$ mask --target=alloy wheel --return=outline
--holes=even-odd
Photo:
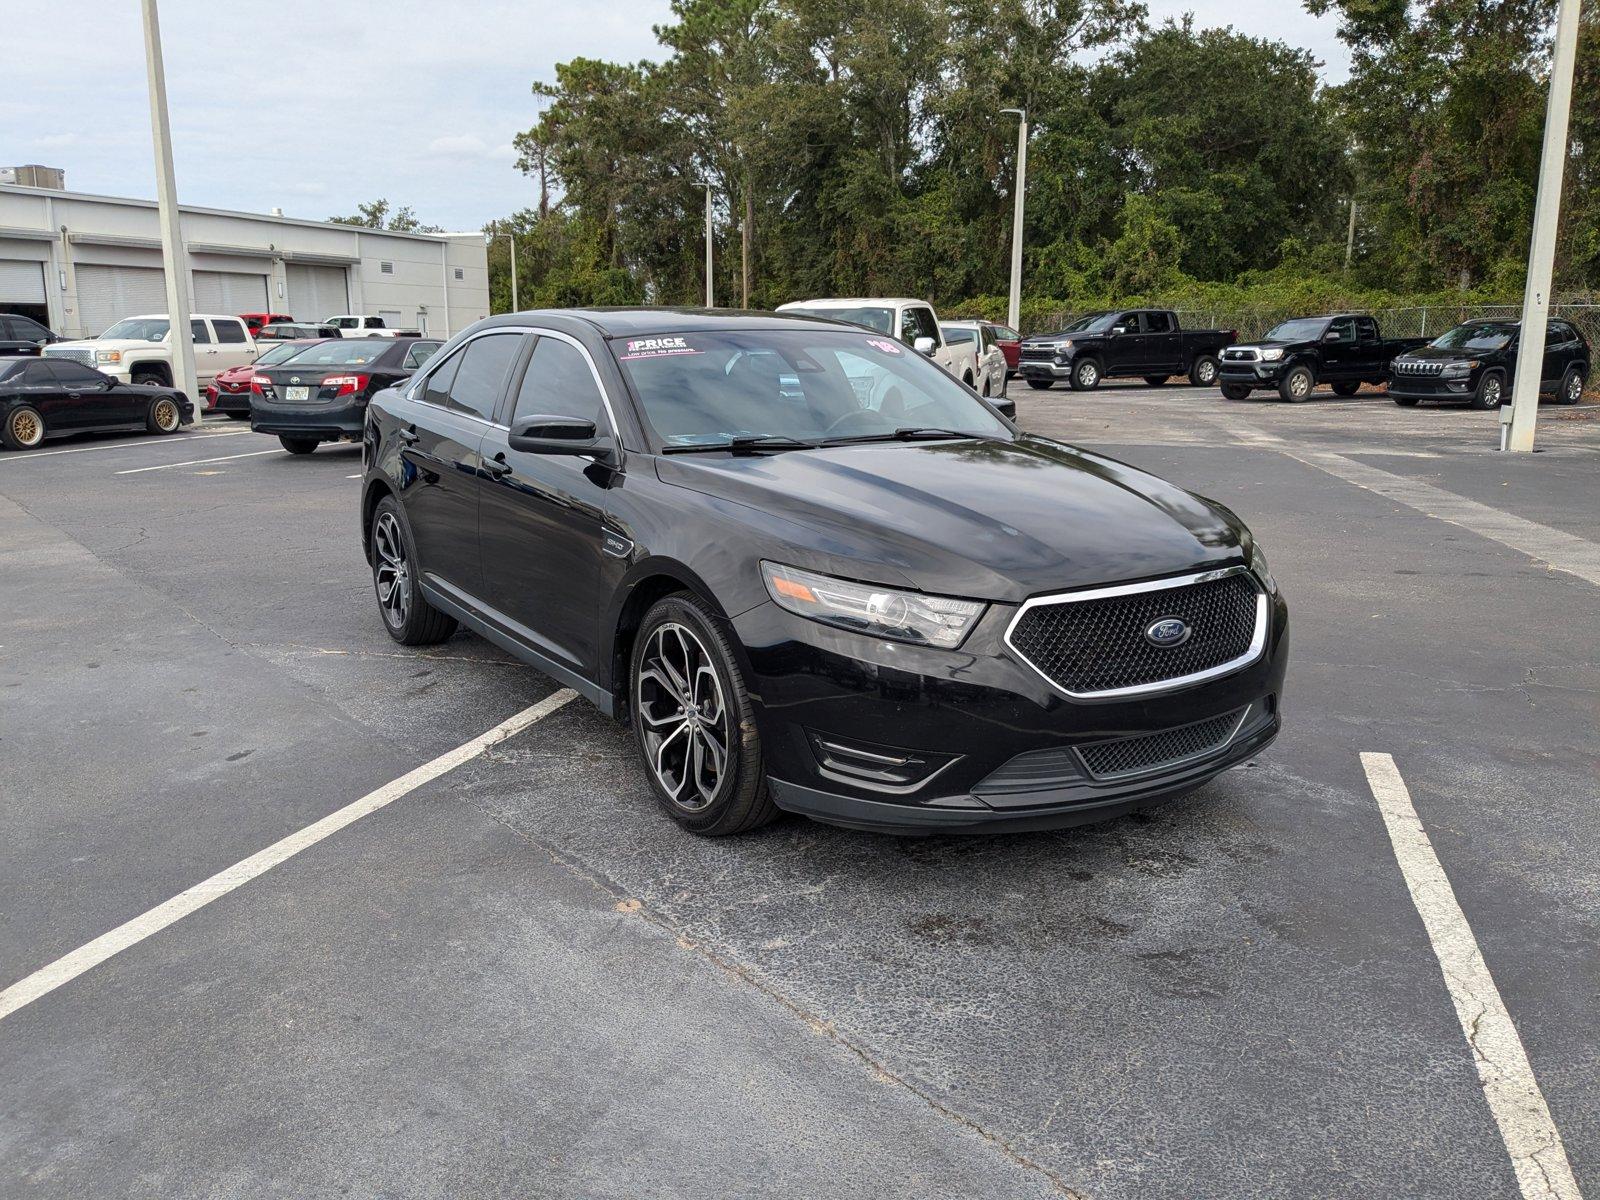
[[[173,432],[179,425],[179,414],[176,404],[167,398],[156,401],[153,417],[157,427],[164,432]]]
[[[654,629],[639,661],[635,692],[645,742],[646,758],[660,785],[675,805],[687,811],[702,811],[715,800],[729,769],[731,738],[730,719],[722,687],[708,651],[696,633],[685,625],[669,621]]]
[[[1290,390],[1295,399],[1302,399],[1309,395],[1311,390],[1311,379],[1308,373],[1302,371],[1294,374],[1290,381]]]
[[[1483,394],[1484,406],[1490,409],[1498,408],[1502,400],[1502,386],[1498,376],[1492,376],[1484,382]]]
[[[1208,360],[1202,362],[1198,365],[1196,373],[1199,381],[1202,385],[1208,386],[1215,381],[1218,369],[1215,363]]]
[[[30,410],[22,410],[12,414],[10,431],[14,439],[23,446],[30,447],[37,445],[43,438],[43,426],[38,416]]]
[[[1099,370],[1093,362],[1086,362],[1078,368],[1078,380],[1086,388],[1092,388],[1099,380]]]
[[[387,512],[380,515],[374,531],[373,540],[376,562],[374,570],[377,594],[386,620],[396,629],[404,627],[410,610],[411,596],[411,575],[403,535],[394,516]]]
[[[1569,402],[1574,403],[1581,399],[1584,383],[1582,376],[1574,373],[1570,377],[1567,390]]]

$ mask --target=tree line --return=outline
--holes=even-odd
[[[1024,288],[1034,310],[1083,308],[1141,297],[1287,297],[1514,296],[1520,293],[1535,190],[1555,0],[1430,0],[1425,4],[1306,0],[1309,11],[1332,15],[1353,59],[1348,82],[1327,87],[1311,52],[1279,41],[1172,21],[1151,25],[1141,4],[1114,0],[674,0],[659,62],[568,61],[533,88],[543,111],[517,142],[520,168],[538,183],[538,203],[492,226],[517,234],[523,304],[696,303],[703,294],[703,181],[714,192],[719,303],[765,308],[810,295],[913,294],[955,311],[997,311],[1007,287],[1016,125],[1001,109],[1025,108],[1030,123]],[[1584,7],[1557,286],[1566,293],[1600,290],[1600,0]],[[505,241],[490,251],[495,308],[510,304]]]

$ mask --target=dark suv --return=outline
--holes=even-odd
[[[1093,819],[1188,790],[1254,755],[1276,736],[1288,645],[1286,608],[1254,537],[1228,509],[1120,462],[1019,431],[986,401],[895,338],[812,318],[643,309],[536,312],[489,318],[454,337],[410,384],[376,395],[367,411],[361,526],[384,626],[403,645],[441,642],[462,623],[632,725],[647,780],[670,817],[708,836],[753,829],[785,809],[851,827],[923,832],[1045,828]]]
[[[1388,393],[1398,405],[1410,407],[1425,399],[1461,401],[1476,409],[1495,410],[1509,399],[1515,369],[1521,322],[1516,320],[1473,320],[1457,326],[1423,347],[1398,357],[1392,363]],[[1590,347],[1578,329],[1566,320],[1549,320],[1539,390],[1562,404],[1575,404],[1581,398],[1592,362]]]

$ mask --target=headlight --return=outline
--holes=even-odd
[[[1264,552],[1258,543],[1253,543],[1250,556],[1250,568],[1267,588],[1271,591],[1276,590],[1277,585],[1272,575]]]
[[[1056,343],[1056,349],[1059,351],[1070,349],[1074,344],[1073,339],[1064,339]]]
[[[1441,377],[1457,379],[1468,377],[1473,369],[1481,365],[1476,360],[1467,362],[1455,362],[1446,364],[1441,371]]]
[[[808,619],[862,633],[948,649],[958,647],[986,606],[977,602],[904,591],[856,583],[763,561],[761,567],[768,594],[779,607]]]
[[[1261,350],[1261,361],[1272,362],[1280,361],[1284,355],[1284,348],[1270,348]]]
[[[97,350],[95,356],[97,362],[108,363],[117,363],[121,361],[122,353],[117,350]]]

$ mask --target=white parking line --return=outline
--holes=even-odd
[[[267,450],[227,456],[215,457],[122,470],[114,473],[117,475],[126,475],[182,467],[229,461],[271,454],[284,454],[283,449],[275,447]]]
[[[0,991],[0,1021],[101,963],[256,878],[335,833],[478,756],[486,750],[544,718],[577,697],[575,692],[564,688],[478,736],[169,899]]]
[[[51,456],[96,451],[126,449],[154,445],[188,444],[193,441],[215,438],[239,436],[253,432],[249,430],[237,430],[224,433],[190,434],[184,436],[181,442],[172,442],[169,435],[160,435],[137,440],[45,451],[24,451],[0,457],[0,462],[25,461]]]
[[[1390,754],[1363,752],[1360,757],[1372,792],[1378,804],[1412,899],[1427,931],[1473,1057],[1489,1105],[1510,1156],[1524,1200],[1582,1200],[1560,1136],[1533,1073],[1526,1051],[1494,982],[1471,929],[1413,805],[1409,791]]]

